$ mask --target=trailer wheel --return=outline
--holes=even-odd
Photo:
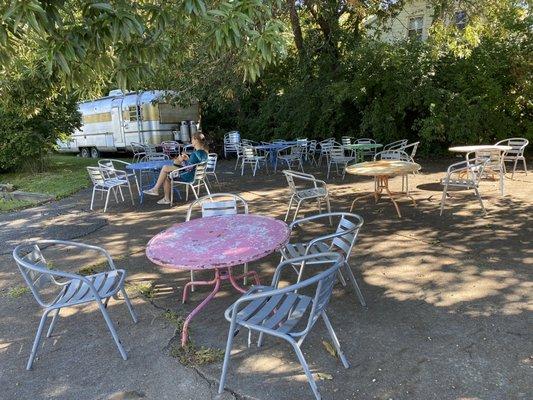
[[[81,148],[80,153],[81,157],[84,158],[89,158],[91,155],[91,153],[88,148]]]
[[[96,158],[100,157],[100,152],[97,148],[93,147],[92,149],[91,147],[90,154],[92,158]]]

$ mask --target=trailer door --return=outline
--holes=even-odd
[[[122,110],[122,99],[115,99],[113,101],[111,110],[113,134],[114,143],[115,147],[125,147],[125,142],[123,125]]]

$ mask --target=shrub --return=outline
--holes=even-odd
[[[55,146],[57,139],[66,137],[81,124],[81,116],[77,110],[76,98],[71,95],[67,95],[55,89],[53,82],[42,78],[40,74],[27,74],[21,76],[5,78],[5,82],[0,82],[0,171],[13,170],[24,166],[39,170],[44,166],[44,158]]]

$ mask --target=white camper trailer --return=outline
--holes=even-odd
[[[68,141],[58,141],[58,152],[78,152],[84,157],[98,157],[101,152],[113,152],[130,150],[132,141],[144,144],[158,144],[166,140],[174,140],[183,139],[183,137],[175,137],[174,132],[179,132],[181,123],[185,121],[195,123],[199,120],[199,107],[196,103],[187,108],[176,106],[165,102],[165,95],[169,95],[169,91],[147,91],[124,93],[120,90],[110,91],[109,96],[91,101],[80,102],[78,108],[82,116],[82,127],[74,132]]]

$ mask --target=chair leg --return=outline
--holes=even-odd
[[[190,282],[193,283],[194,281],[194,272],[192,269],[190,272]],[[191,291],[194,292],[195,290],[195,286],[191,284]]]
[[[98,301],[97,302],[98,304],[101,312],[108,327],[114,340],[119,352],[124,360],[127,360],[127,355],[120,341],[117,333],[107,311],[102,302]]]
[[[140,196],[141,194],[141,189],[138,181],[137,176],[138,175],[134,174],[134,178],[138,193],[139,193]]]
[[[484,214],[487,214],[486,210],[484,206],[479,192],[477,188],[474,188],[474,190],[479,201]]]
[[[118,191],[122,200],[123,203],[125,200],[123,195],[122,188],[121,186],[118,186]]]
[[[303,200],[299,200],[297,204],[297,206],[293,217],[293,221],[295,221],[299,211],[301,204]]]
[[[303,354],[297,343],[292,340],[290,342],[294,349],[302,367],[307,378],[309,384],[314,395],[317,400],[321,400],[321,396],[318,390],[317,385],[312,375],[307,363]]]
[[[442,198],[441,199],[440,213],[441,217],[444,209],[444,206],[446,201],[446,197],[448,185],[446,183],[443,190]]]
[[[106,211],[109,199],[110,191],[113,189],[108,189],[107,192],[104,208],[104,214]]]
[[[344,266],[348,275],[348,277],[351,282],[355,292],[362,306],[365,307],[367,306],[364,297],[351,268],[347,261],[345,261]]]
[[[522,159],[524,166],[525,175],[527,176],[527,169],[526,160],[524,156]]]
[[[28,370],[30,370],[32,366],[35,357],[37,353],[39,344],[41,339],[42,331],[44,327],[45,322],[49,312],[49,310],[45,310],[43,314],[40,321],[36,335],[34,341],[28,362],[26,368]]]
[[[224,358],[222,369],[218,392],[220,395],[224,390],[225,382],[229,363],[230,359],[233,340],[234,336],[235,328],[234,324],[230,324],[230,325]]]
[[[46,336],[47,338],[51,337],[52,334],[61,309],[59,308],[57,308],[55,313],[52,319],[52,321],[47,332]]]
[[[134,199],[132,190],[129,180],[128,180],[127,184],[129,191],[132,202],[132,205],[136,204],[134,203]]]
[[[128,296],[125,289],[122,289],[121,291],[123,295],[124,299],[133,321],[136,323],[138,322],[138,317]]]
[[[248,268],[248,263],[245,263],[244,266],[243,270],[244,272],[244,276],[245,274],[243,281],[244,285],[246,286],[248,282],[248,276],[247,278]]]
[[[338,269],[337,276],[338,278],[341,284],[341,285],[345,287],[346,285],[346,281],[341,271],[339,270]]]
[[[514,177],[514,175],[517,165],[518,159],[515,159],[513,167],[512,176],[511,174],[511,179],[515,178]]]
[[[294,195],[292,195],[290,199],[288,207],[285,218],[284,220],[287,221],[291,208],[294,197]]]
[[[331,207],[330,202],[329,195],[325,198],[326,202],[327,210],[330,215],[331,213]],[[334,224],[332,222],[332,218],[333,217],[329,216],[330,225]]]
[[[93,206],[94,200],[96,189],[96,187],[93,187],[93,190],[91,198],[90,210],[93,211]]]
[[[351,366],[350,365],[340,346],[338,339],[329,319],[324,311],[322,313],[322,318],[324,322],[335,347],[338,355],[341,360],[342,363],[345,368],[349,368]]]

